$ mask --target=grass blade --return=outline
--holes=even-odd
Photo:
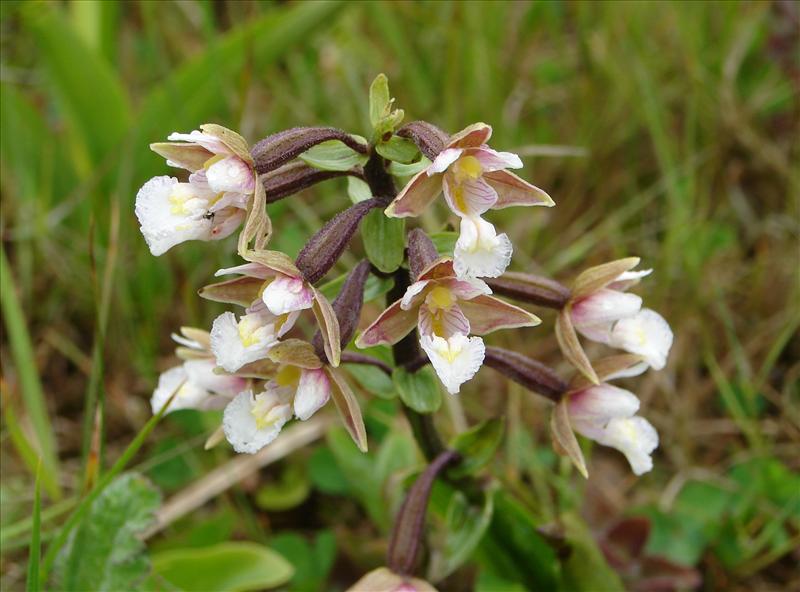
[[[39,568],[41,551],[40,544],[40,531],[41,525],[40,514],[41,510],[40,479],[41,464],[37,470],[35,486],[34,501],[32,517],[33,520],[28,565],[26,587],[26,592],[35,592],[41,589],[39,578]]]
[[[61,493],[58,483],[58,463],[54,433],[47,411],[42,387],[36,365],[32,346],[22,309],[16,294],[12,273],[4,249],[0,245],[0,305],[8,336],[13,361],[18,374],[21,392],[26,412],[34,427],[35,437],[42,459],[43,469],[48,475],[47,482],[51,484],[47,492],[55,499],[60,499]]]

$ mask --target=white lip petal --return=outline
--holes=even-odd
[[[614,418],[605,427],[597,441],[603,445],[615,448],[625,455],[635,475],[641,475],[651,470],[653,466],[651,454],[658,447],[659,441],[658,434],[654,427],[645,419],[638,416],[627,418]]]
[[[243,194],[247,194],[252,193],[254,186],[254,177],[253,172],[249,165],[239,158],[235,156],[229,156],[212,164],[206,171],[206,178],[209,186],[215,193],[228,192]]]
[[[420,344],[428,356],[439,378],[449,393],[454,394],[458,393],[462,384],[474,377],[483,362],[485,351],[483,340],[479,337],[467,337],[457,333],[447,340],[439,336],[423,335],[420,339]]]
[[[246,384],[246,380],[241,377],[223,374],[219,374],[215,372],[216,364],[214,360],[210,359],[199,359],[195,360],[187,360],[183,365],[189,381],[194,384],[210,392],[225,396],[232,397],[243,389]]]
[[[661,315],[650,309],[643,309],[638,313],[631,317],[620,320],[614,326],[611,332],[608,344],[631,353],[641,355],[653,369],[660,370],[664,368],[673,340],[673,334],[668,323]]]
[[[318,369],[314,370],[302,370],[294,400],[294,413],[297,418],[304,421],[308,419],[330,399],[331,389],[331,385],[326,373],[323,369]]]
[[[498,277],[504,272],[510,262],[513,252],[513,247],[506,234],[497,235],[493,225],[477,216],[469,218],[462,218],[460,228],[460,236],[456,243],[454,253],[454,269],[458,278],[471,277]]]
[[[228,372],[234,372],[248,363],[265,358],[267,353],[277,342],[277,337],[275,333],[274,316],[261,314],[251,314],[245,315],[237,322],[236,317],[232,312],[226,312],[217,317],[213,322],[210,339],[212,352],[216,358],[218,364]]]
[[[169,413],[181,409],[199,408],[210,395],[208,391],[191,382],[183,365],[171,368],[160,375],[158,383],[151,398],[151,407],[153,414],[157,414],[175,392],[175,395],[165,413]]]
[[[303,278],[298,278],[277,274],[275,278],[263,291],[262,298],[270,312],[275,315],[280,315],[295,311],[311,308],[313,303],[313,291],[307,287]]]
[[[291,417],[291,405],[282,402],[275,393],[268,391],[254,397],[250,390],[239,393],[226,407],[223,414],[223,430],[228,441],[236,452],[254,454],[274,440],[280,432],[283,426]],[[269,421],[259,428],[254,412],[257,402],[261,403],[264,408],[270,410],[258,417],[268,417]]]

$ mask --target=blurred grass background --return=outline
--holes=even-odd
[[[149,397],[159,372],[174,363],[168,333],[181,325],[206,326],[221,309],[195,296],[217,268],[234,263],[235,243],[188,243],[157,259],[148,253],[133,214],[135,192],[148,177],[169,172],[146,144],[212,121],[238,130],[250,141],[294,125],[332,125],[360,135],[368,131],[367,87],[383,71],[408,119],[427,119],[452,132],[478,120],[494,125],[493,147],[521,154],[525,177],[550,192],[558,206],[550,211],[501,211],[493,217],[516,244],[512,269],[545,272],[567,281],[585,266],[636,253],[655,272],[639,292],[671,322],[677,339],[667,369],[632,383],[662,437],[654,473],[635,481],[613,455],[595,454],[592,479],[576,490],[551,452],[543,407],[486,369],[460,399],[469,420],[509,410],[511,419],[503,471],[545,522],[565,506],[578,507],[600,529],[603,511],[646,513],[654,523],[654,550],[702,570],[708,589],[782,585],[790,575],[800,537],[797,472],[800,468],[799,205],[800,62],[798,4],[787,2],[601,3],[563,2],[2,2],[2,260],[3,338],[2,525],[20,527],[29,512],[37,446],[44,451],[49,500],[66,508],[80,489],[95,422],[102,426],[104,455],[112,460],[149,417]],[[142,463],[165,492],[175,491],[226,458],[225,451],[201,451],[210,422],[190,413],[165,421]],[[270,207],[277,248],[294,254],[319,225],[348,203],[343,180],[334,180]],[[240,490],[219,501],[207,522],[258,539],[274,525],[247,526],[257,511]],[[529,333],[497,335],[489,341],[559,364],[550,314],[543,312],[544,326]],[[2,560],[4,589],[16,589],[24,575],[24,538],[8,537]],[[396,424],[391,406],[364,396],[377,434]],[[431,231],[449,223],[442,209],[421,219]],[[362,251],[358,239],[337,271],[344,272]],[[339,546],[359,545],[356,531],[338,532]],[[312,530],[323,526],[290,522],[285,527]],[[82,411],[98,407],[97,419]]]

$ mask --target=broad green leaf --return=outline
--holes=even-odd
[[[302,535],[295,533],[281,533],[269,540],[270,546],[291,562],[295,569],[294,575],[286,587],[290,590],[300,592],[319,592],[329,589],[325,584],[336,557],[337,547],[335,534],[329,530],[318,531],[313,544]]]
[[[377,75],[370,86],[369,95],[369,107],[370,121],[373,128],[376,128],[384,117],[389,114],[391,100],[388,83],[388,78],[382,73]]]
[[[413,141],[393,134],[386,142],[379,142],[375,147],[376,151],[385,158],[391,161],[406,164],[413,163],[419,154],[419,150]]]
[[[391,377],[378,367],[361,364],[346,364],[346,369],[355,379],[358,383],[368,394],[380,397],[386,399],[392,399],[398,395]]]
[[[331,495],[345,495],[350,491],[348,481],[343,472],[340,468],[330,448],[326,446],[320,446],[314,450],[309,460],[309,476],[311,481],[316,488],[322,492]]]
[[[209,547],[171,550],[156,554],[152,557],[155,581],[164,580],[170,585],[187,592],[243,592],[280,586],[288,582],[293,575],[294,569],[290,563],[275,551],[258,544],[246,542],[228,542]]]
[[[593,592],[600,590],[611,592],[624,591],[624,587],[618,575],[608,564],[586,524],[576,515],[568,514],[561,517],[566,530],[566,536],[572,551],[563,566],[562,575],[565,589],[576,592]]]
[[[256,503],[261,509],[272,511],[284,511],[300,505],[309,496],[310,486],[305,469],[301,464],[294,463],[287,466],[282,473],[277,481],[261,486],[256,493]]]
[[[442,402],[440,385],[434,371],[429,365],[414,373],[410,373],[400,367],[393,372],[393,380],[401,399],[407,406],[420,413],[432,413],[438,410]]]
[[[347,176],[347,189],[348,195],[353,203],[357,203],[372,198],[372,193],[368,184],[360,178],[352,176]]]
[[[502,440],[504,429],[504,422],[502,418],[495,418],[484,421],[468,430],[457,435],[450,443],[450,448],[458,451],[462,455],[462,460],[447,472],[455,478],[474,474],[491,461]]]
[[[35,39],[44,66],[74,135],[85,146],[87,160],[84,164],[87,172],[100,164],[113,150],[125,135],[131,120],[128,98],[120,81],[106,61],[97,53],[91,50],[75,32],[57,4],[29,3],[23,8],[23,23]]]
[[[462,492],[456,490],[452,495],[447,509],[444,528],[444,540],[443,545],[432,550],[427,579],[436,582],[446,577],[467,561],[477,547],[486,532],[491,521],[494,510],[494,497],[497,487],[491,487],[484,492],[483,507],[471,506]]]
[[[404,259],[405,243],[405,219],[388,218],[380,208],[371,211],[366,215],[361,224],[361,233],[364,246],[369,260],[381,271],[385,273],[394,272],[402,263]]]
[[[81,520],[72,531],[56,562],[56,578],[59,584],[58,589],[69,590],[100,590],[115,591],[135,588],[146,576],[150,569],[150,563],[139,535],[152,521],[156,510],[160,504],[160,494],[143,476],[133,473],[120,475],[96,497]]]
[[[402,471],[406,471],[417,464],[419,460],[417,453],[417,448],[414,440],[408,433],[395,431],[388,434],[382,442],[375,460],[375,474],[384,491],[392,491],[399,494],[396,487],[391,487],[390,477]]]
[[[389,171],[393,176],[402,177],[409,177],[414,175],[430,166],[431,162],[430,160],[423,156],[419,161],[406,164],[400,162],[392,161],[389,165]]]
[[[454,252],[455,245],[459,237],[459,233],[448,231],[433,233],[429,235],[437,250],[440,255],[445,256],[452,257]]]
[[[337,140],[329,140],[316,145],[300,155],[299,158],[309,165],[321,170],[332,171],[346,171],[356,166],[360,166],[365,164],[368,157],[356,151]]]

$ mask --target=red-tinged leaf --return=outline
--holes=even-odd
[[[599,384],[599,380],[593,368],[580,343],[571,320],[569,308],[564,308],[558,315],[555,327],[557,339],[562,352],[569,362],[580,372],[594,384]]]
[[[202,131],[219,139],[226,147],[230,149],[232,153],[251,165],[253,164],[253,159],[250,153],[249,146],[246,140],[239,134],[225,127],[215,124],[204,124],[200,126]]]
[[[478,147],[487,142],[492,134],[492,127],[485,123],[479,122],[473,124],[450,137],[447,148],[463,148]]]
[[[368,446],[366,432],[361,411],[355,395],[341,372],[331,367],[326,367],[326,371],[331,379],[332,398],[346,429],[356,445],[363,452],[367,452]]]
[[[588,478],[588,473],[583,455],[572,429],[569,420],[567,404],[567,398],[563,398],[555,407],[551,416],[551,431],[556,451],[560,454],[568,456],[579,471],[586,478]]]
[[[197,292],[201,297],[215,302],[228,303],[248,307],[260,296],[261,289],[265,282],[263,279],[246,276],[243,276],[233,279],[204,286]]]
[[[572,291],[574,301],[592,294],[613,282],[619,275],[636,267],[640,263],[640,258],[636,257],[628,257],[590,268],[582,272],[575,280]]]
[[[398,300],[392,304],[368,327],[361,334],[356,341],[356,347],[365,348],[380,345],[392,345],[398,342],[416,327],[418,320],[418,313],[417,309],[403,310],[400,305],[402,301]]]
[[[479,295],[475,299],[459,301],[458,305],[470,323],[470,334],[484,335],[500,329],[536,326],[542,322],[539,318],[523,309],[489,295]]]
[[[483,179],[497,192],[498,200],[491,208],[500,209],[515,206],[540,206],[551,207],[556,204],[547,193],[507,170],[501,170],[483,173]]]
[[[322,337],[324,351],[331,366],[336,367],[339,365],[341,356],[341,343],[340,330],[337,318],[333,309],[330,303],[321,292],[312,286],[314,296],[313,309]]]
[[[300,339],[290,338],[282,341],[270,349],[267,353],[269,360],[277,364],[286,364],[295,366],[306,369],[317,369],[322,367],[322,362],[316,354],[312,345],[309,343]]]

